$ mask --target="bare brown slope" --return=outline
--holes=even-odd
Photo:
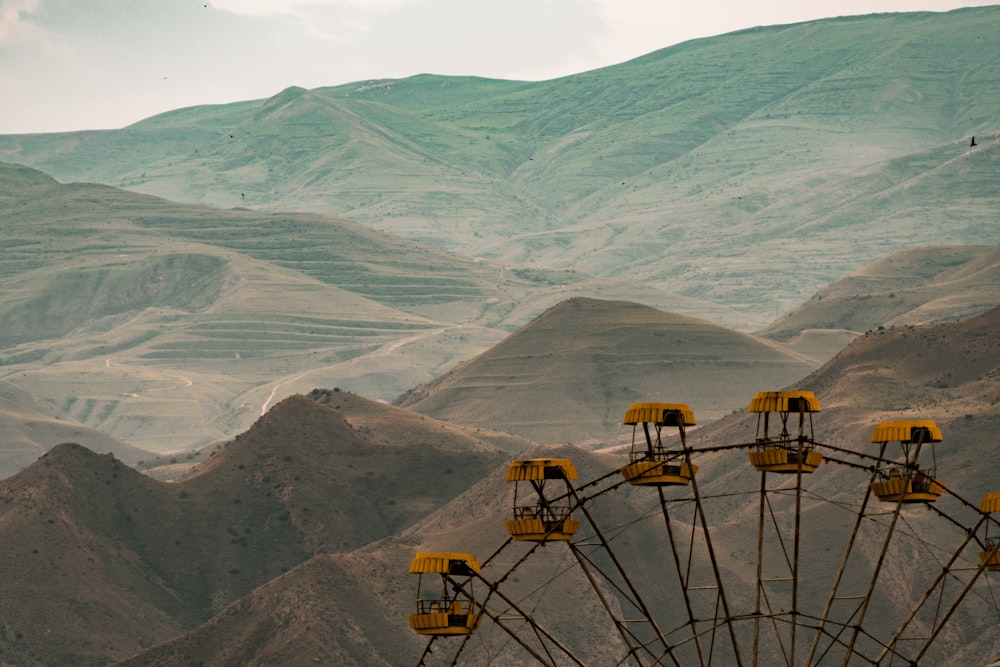
[[[933,323],[967,318],[1000,305],[1000,247],[991,245],[969,245],[965,246],[934,246],[911,249],[891,254],[858,270],[820,290],[808,301],[757,334],[771,339],[789,342],[797,348],[815,349],[813,341],[823,339],[831,342],[824,360],[831,357],[843,347],[841,333],[856,335],[879,327]]]
[[[458,498],[399,537],[390,538],[346,554],[320,555],[237,601],[205,625],[121,664],[131,666],[181,667],[191,664],[239,666],[330,664],[359,667],[415,664],[426,642],[408,630],[405,616],[412,611],[417,578],[407,573],[409,563],[416,551],[465,551],[487,556],[505,541],[503,522],[509,512],[511,490],[504,480],[506,465],[502,465]],[[620,650],[619,640],[612,628],[593,621],[601,616],[599,602],[580,575],[570,567],[543,599],[529,602],[561,631],[587,617],[591,628],[570,641],[574,648],[595,659],[591,664],[609,664],[614,650]],[[489,623],[462,652],[463,664],[537,665],[536,661]],[[540,552],[519,569],[507,592],[521,599],[538,598],[540,587],[556,571],[568,567],[567,554],[558,545]],[[612,458],[570,447],[534,449],[529,455],[572,456],[583,476],[593,477],[615,464]],[[527,545],[515,544],[485,572],[492,577],[526,552]],[[628,498],[616,496],[597,512],[602,519],[610,521],[615,513],[631,513]],[[453,652],[457,643],[444,641],[437,653]]]
[[[375,444],[364,439],[336,409],[297,395],[279,404],[227,448],[197,468],[180,483],[193,495],[202,493],[209,504],[237,502],[232,493],[241,487],[260,489],[279,504],[290,524],[297,528],[311,552],[348,550],[395,532],[458,494],[506,456],[495,450],[466,451],[438,447],[427,433],[417,429],[392,445]],[[433,431],[433,419],[427,425]]]
[[[298,395],[279,403],[250,429],[178,483],[159,482],[134,471],[112,457],[97,455],[78,445],[62,445],[25,470],[0,484],[0,570],[6,574],[0,586],[0,612],[5,624],[0,637],[0,659],[17,664],[101,664],[126,657],[208,619],[231,602],[319,552],[349,550],[403,528],[464,490],[505,456],[497,452],[446,450],[426,444],[428,437],[416,437],[421,445],[374,445],[361,438],[336,410]],[[49,631],[60,628],[57,640]]]
[[[982,493],[996,490],[996,480],[982,472],[1000,467],[1000,456],[995,447],[996,434],[1000,428],[1000,347],[1000,309],[995,309],[963,321],[922,326],[901,326],[870,332],[860,337],[821,368],[791,386],[796,389],[814,391],[823,410],[814,417],[817,441],[861,452],[874,453],[870,438],[873,426],[879,421],[905,419],[933,419],[943,431],[944,441],[936,450],[939,471],[953,489],[977,503]],[[742,410],[738,414],[699,429],[690,436],[694,446],[746,441],[753,432],[757,416]],[[865,481],[837,466],[825,466],[821,479],[831,493],[857,494]],[[725,459],[708,458],[704,463],[707,477],[712,478],[712,467],[725,468]],[[762,385],[759,390],[774,389]]]
[[[0,656],[5,663],[21,665],[67,664],[102,665],[110,658],[131,653],[182,630],[199,619],[159,573],[147,563],[135,544],[135,532],[152,511],[161,519],[166,506],[171,505],[167,489],[108,456],[99,456],[78,445],[59,445],[26,470],[0,483],[0,569],[5,573],[0,584],[0,615],[3,619],[3,632],[0,636]],[[172,530],[167,524],[159,530]],[[195,568],[188,562],[189,573]]]
[[[949,516],[970,519],[967,504],[975,508],[983,494],[999,489],[994,472],[1000,467],[996,438],[1000,424],[1000,309],[995,309],[964,321],[922,326],[898,326],[864,334],[816,372],[794,384],[794,388],[815,391],[823,411],[814,416],[817,441],[870,455],[878,452],[869,439],[875,424],[883,420],[932,419],[942,430],[944,441],[920,456],[924,467],[936,466],[938,478],[945,483],[949,492],[934,505]],[[943,518],[919,505],[905,509],[905,537],[895,540],[881,570],[878,598],[869,617],[879,622],[896,619],[923,593],[923,587],[965,535]],[[833,572],[846,538],[851,517],[842,510],[858,505],[870,478],[865,471],[827,463],[809,478],[804,518],[803,556],[808,563],[830,563],[822,569]],[[990,593],[977,588],[955,615],[925,664],[965,666],[1000,652],[1000,637],[995,628],[996,611],[989,606]],[[755,475],[744,460],[722,453],[699,457],[701,485],[706,493],[747,493],[752,500]],[[691,441],[695,447],[746,441],[753,435],[756,416],[743,412],[694,432]],[[756,521],[756,501],[734,503],[721,514],[731,528],[726,538],[730,544],[753,544],[752,529]],[[820,576],[814,583],[799,587],[806,600],[828,594],[828,581]],[[860,538],[859,550],[875,559],[880,545],[871,533]],[[857,594],[864,590],[868,574],[847,573],[848,588]],[[974,567],[978,562],[973,546],[959,562]],[[789,512],[787,499],[776,511]],[[850,458],[828,452],[833,458]]]
[[[414,411],[397,407],[384,402],[371,400],[346,391],[323,389],[314,389],[309,395],[313,400],[332,407],[341,412],[360,437],[374,444],[396,446],[403,444],[414,446],[428,445],[450,450],[504,452],[516,453],[536,445],[528,439],[502,432],[478,428],[468,428],[433,419]]]
[[[746,394],[759,386],[785,386],[815,369],[816,365],[773,344],[697,319],[668,313],[631,302],[573,298],[550,309],[494,347],[435,380],[415,388],[396,401],[398,405],[451,422],[511,432],[540,442],[606,445],[623,437],[620,425],[623,407],[634,401],[663,400],[682,394],[704,421],[718,418],[745,404]]]
[[[192,659],[223,665],[275,663],[308,664],[311,660],[348,665],[415,664],[424,643],[407,633],[404,617],[412,608],[414,581],[404,574],[408,560],[418,550],[469,551],[483,557],[504,542],[502,521],[510,511],[510,488],[502,482],[502,467],[447,505],[401,534],[351,553],[320,556],[233,604],[208,624],[138,657],[128,665],[181,665]],[[984,490],[997,490],[992,474],[999,462],[994,437],[1000,427],[1000,343],[994,335],[1000,325],[1000,311],[996,310],[962,322],[920,327],[899,327],[860,338],[829,363],[795,386],[817,392],[823,411],[814,417],[818,441],[868,452],[871,428],[878,420],[915,417],[936,419],[946,436],[938,450],[939,472],[953,490],[975,501]],[[759,475],[748,465],[743,451],[697,455],[699,484],[709,501],[707,511],[733,606],[745,609],[752,600],[752,584]],[[803,562],[809,563],[801,591],[803,609],[816,610],[823,602],[844,541],[849,508],[861,498],[867,478],[864,472],[828,463],[810,476],[804,520]],[[616,551],[659,609],[676,609],[657,503],[645,490],[626,488],[595,505],[604,529],[628,528],[615,536]],[[539,608],[539,618],[563,627],[586,658],[600,655],[601,646],[615,646],[604,616],[574,597],[584,588],[561,576],[544,588],[547,608]],[[982,612],[982,599],[973,595],[951,621],[940,641],[942,648],[927,664],[965,665],[999,650],[994,614]],[[938,560],[929,557],[926,544],[905,540],[891,550],[881,578],[890,588],[880,587],[870,619],[892,618],[919,593],[920,575],[933,572]],[[689,441],[694,447],[745,442],[753,438],[755,417],[742,411],[693,432]],[[508,646],[507,653],[489,653],[495,628],[488,621],[462,655],[462,664],[528,662],[526,654]],[[918,507],[906,509],[906,522],[917,535],[941,540],[950,549],[957,535],[936,515]],[[621,460],[566,447],[547,450],[549,456],[571,456],[581,469],[580,484],[615,469]],[[559,573],[573,568],[559,562],[560,547],[541,549],[525,563]],[[539,585],[538,571],[527,569],[508,585]],[[779,517],[788,510],[788,497],[774,501]],[[941,507],[956,512],[957,501],[941,499]],[[859,549],[868,554],[869,537]],[[683,402],[684,393],[670,397]]]

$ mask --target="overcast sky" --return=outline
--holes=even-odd
[[[938,0],[696,0],[684,3],[668,0],[0,0],[0,134],[117,128],[161,112],[192,105],[266,98],[291,85],[312,88],[377,78],[396,78],[423,73],[543,80],[615,64],[679,42],[760,25],[782,24],[840,15],[909,11],[944,11],[959,7],[997,3]]]

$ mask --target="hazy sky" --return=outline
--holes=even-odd
[[[0,0],[0,134],[121,127],[154,114],[181,107],[270,97],[291,84],[311,88],[376,78],[397,78],[419,73],[474,75],[499,78],[542,80],[615,64],[682,41],[760,25],[782,24],[840,15],[929,10],[934,11],[997,3],[938,0],[697,0],[682,3],[669,0]]]

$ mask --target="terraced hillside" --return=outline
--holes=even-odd
[[[580,293],[618,297],[638,288],[570,271],[536,270],[459,256],[384,234],[342,219],[309,214],[276,214],[185,205],[98,185],[65,185],[29,168],[0,164],[0,205],[4,212],[4,242],[0,247],[0,378],[33,395],[66,422],[98,429],[132,445],[165,453],[221,440],[245,428],[278,399],[319,386],[342,386],[372,398],[391,398],[501,340],[517,324],[560,299]],[[637,289],[655,302],[668,303],[675,299],[650,288]]]
[[[0,381],[0,467],[0,478],[5,478],[26,467],[36,460],[55,444],[71,442],[82,444],[94,452],[114,454],[117,458],[130,465],[135,465],[152,457],[152,453],[126,444],[96,429],[86,427],[61,415],[59,409],[36,396],[7,382]]]
[[[452,250],[545,267],[576,269],[710,300],[739,310],[742,316],[716,322],[743,329],[758,329],[837,279],[892,252],[921,245],[1000,243],[995,220],[1000,131],[993,111],[1000,103],[1000,37],[993,30],[1000,7],[981,7],[942,13],[880,14],[753,29],[682,44],[612,67],[538,83],[424,75],[402,80],[380,80],[312,90],[290,87],[269,99],[177,110],[113,131],[0,137],[0,158],[40,168],[61,180],[92,181],[215,206],[332,213]]]

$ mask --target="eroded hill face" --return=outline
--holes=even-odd
[[[473,451],[442,448],[416,425],[408,441],[385,446],[361,438],[336,410],[303,397],[293,397],[276,406],[249,430],[178,482],[160,482],[138,473],[112,456],[100,456],[78,445],[60,445],[24,471],[0,483],[0,566],[6,573],[0,603],[5,624],[0,647],[4,660],[19,664],[102,664],[131,655],[202,623],[233,601],[318,553],[348,551],[401,530],[456,495],[507,457],[481,443]]]

